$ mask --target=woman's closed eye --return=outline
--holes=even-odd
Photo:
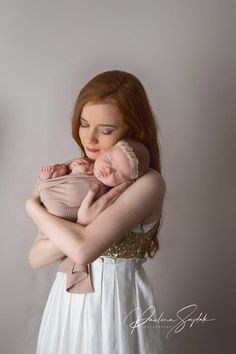
[[[111,134],[114,130],[103,129],[102,131],[101,129],[101,133],[107,135]],[[80,127],[84,128],[89,127],[89,125],[83,122],[81,122],[80,125]]]
[[[80,123],[80,127],[88,127],[89,125],[85,123],[81,122]]]
[[[108,135],[112,133],[114,130],[103,129],[101,132],[104,134]]]

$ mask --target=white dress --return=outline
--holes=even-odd
[[[164,354],[164,340],[163,331],[155,320],[159,318],[159,312],[154,295],[152,286],[142,265],[148,258],[120,258],[101,256],[90,264],[93,277],[94,293],[74,294],[66,291],[66,273],[57,272],[42,316],[37,345],[37,354]],[[153,223],[143,225],[139,225],[131,231],[135,232],[146,232],[155,224]]]

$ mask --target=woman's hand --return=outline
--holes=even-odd
[[[133,183],[132,181],[126,181],[114,187],[106,193],[104,194],[95,201],[94,200],[99,190],[99,183],[92,186],[83,201],[78,211],[77,221],[76,222],[82,225],[86,226],[91,222],[105,209],[115,202],[120,195],[129,185]]]

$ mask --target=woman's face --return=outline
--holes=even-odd
[[[121,139],[125,137],[128,129],[123,120],[121,113],[117,110],[115,106],[110,103],[90,103],[85,104],[81,113],[80,121],[79,134],[80,138],[86,154],[89,159],[94,160]]]

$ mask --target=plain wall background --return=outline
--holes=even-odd
[[[216,318],[214,322],[196,324],[191,328],[186,328],[172,337],[168,342],[168,354],[233,354],[233,312],[235,308],[233,261],[235,257],[235,227],[234,223],[235,191],[235,152],[234,137],[236,102],[235,64],[236,60],[235,31],[236,2],[228,0],[199,0],[93,1],[46,1],[0,0],[0,84],[1,192],[1,266],[0,317],[1,324],[0,345],[0,354],[35,354],[37,337],[41,318],[55,275],[57,264],[40,270],[31,270],[28,260],[28,253],[38,230],[25,212],[24,203],[33,190],[40,164],[62,161],[78,156],[78,147],[71,137],[70,120],[74,102],[84,84],[95,75],[106,70],[121,69],[133,73],[141,80],[146,90],[161,129],[162,173],[166,181],[167,189],[163,215],[163,225],[160,232],[160,252],[144,266],[153,284],[159,309],[168,318],[176,316],[176,311],[190,304],[198,304],[197,314],[207,313],[209,318]]]

